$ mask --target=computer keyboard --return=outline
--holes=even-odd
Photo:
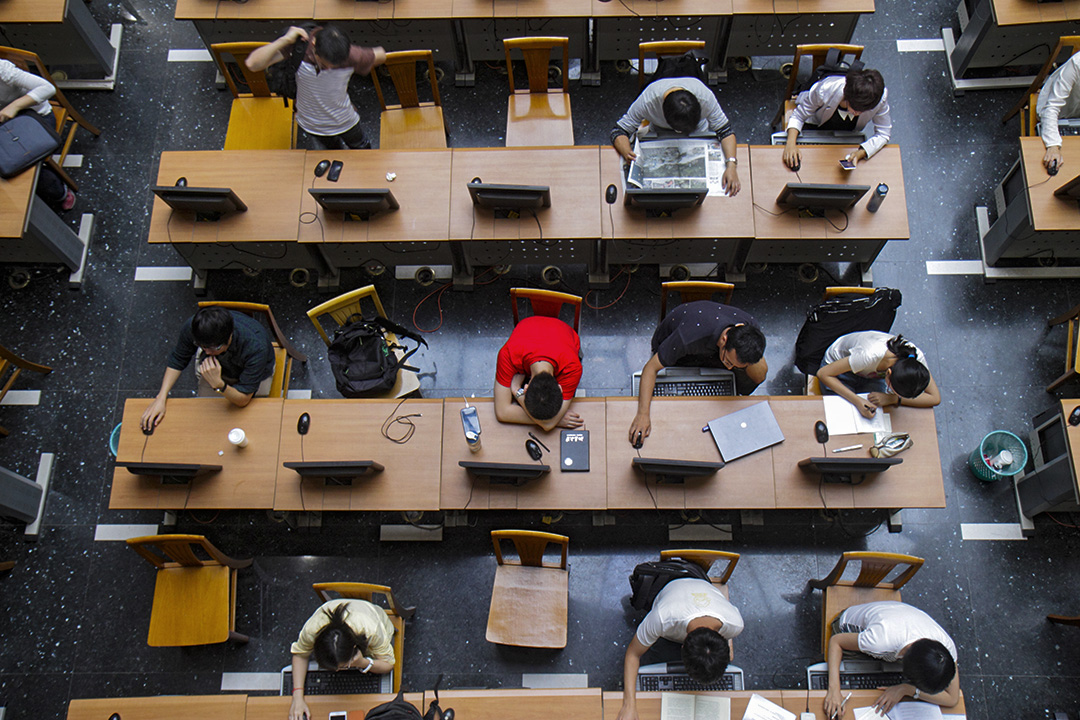
[[[696,682],[687,675],[683,674],[639,674],[638,679],[638,691],[644,692],[667,691],[734,691],[742,689],[742,683],[736,681],[736,675],[732,673],[724,673],[719,682],[714,684],[706,685]]]
[[[906,682],[902,673],[847,673],[841,672],[841,689],[873,689],[895,685]],[[811,690],[828,690],[828,675],[824,673],[813,673],[810,677]]]
[[[1061,124],[1059,127],[1059,134],[1063,136],[1071,136],[1080,135],[1080,126],[1074,125],[1068,125]]]
[[[383,683],[384,676],[371,673],[365,674],[357,670],[330,671],[314,670],[309,670],[306,678],[304,691],[305,695],[371,694],[384,692]],[[292,689],[292,671],[284,671],[282,675],[282,695],[291,695]]]
[[[713,380],[701,380],[655,383],[653,395],[664,397],[672,396],[691,397],[720,396],[735,396],[734,384],[730,377]]]

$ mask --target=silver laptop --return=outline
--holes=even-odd
[[[785,439],[768,402],[764,401],[708,422],[708,427],[724,461],[729,463],[734,460],[779,443]]]

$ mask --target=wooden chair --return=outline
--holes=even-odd
[[[729,598],[728,581],[740,558],[739,554],[730,552],[700,549],[673,549],[660,551],[660,561],[679,559],[695,563],[708,573],[717,561],[727,561],[726,568],[717,576],[710,576],[713,586],[723,594],[725,598]],[[731,657],[734,657],[732,639],[728,640]]]
[[[344,294],[321,304],[309,310],[307,315],[328,347],[330,343],[330,338],[320,321],[321,316],[329,315],[339,326],[343,326],[364,315],[364,301],[368,300],[373,305],[374,313],[383,318],[387,317],[374,285],[369,285]],[[403,397],[419,390],[420,382],[416,373],[406,370],[400,370],[393,388],[380,397],[392,398]],[[396,335],[387,332],[386,339],[389,344],[397,343]],[[401,350],[394,350],[399,357],[403,354]]]
[[[705,300],[712,300],[715,294],[722,294],[722,304],[730,304],[735,286],[731,283],[706,281],[670,281],[662,283],[660,316],[661,320],[666,317],[669,292],[679,292],[680,302],[672,306],[686,302]]]
[[[157,568],[157,575],[147,644],[154,647],[176,647],[220,643],[230,639],[247,643],[248,637],[235,631],[236,586],[237,569],[251,566],[252,559],[237,561],[218,551],[203,535],[177,535],[143,536],[126,540],[128,545]]]
[[[78,191],[78,186],[62,167],[73,143],[76,132],[80,126],[95,136],[100,136],[101,130],[87,121],[80,113],[76,111],[64,95],[37,54],[33,52],[0,46],[0,58],[11,62],[17,67],[27,72],[38,75],[56,88],[55,95],[50,100],[56,120],[56,130],[62,141],[58,162],[51,157],[45,161],[56,172],[73,191]]]
[[[638,65],[639,91],[646,86],[646,78],[644,70],[646,55],[650,53],[656,56],[658,60],[664,57],[679,56],[692,51],[703,51],[706,45],[705,41],[653,41],[639,43]]]
[[[852,294],[867,296],[872,296],[875,292],[875,288],[871,287],[851,286],[832,286],[825,289],[823,295],[823,300],[827,300],[841,295]],[[806,377],[806,383],[805,394],[819,396],[823,395],[820,384],[820,382],[816,376],[812,375]]]
[[[810,586],[823,591],[822,650],[827,654],[829,640],[831,636],[831,622],[840,612],[854,605],[880,601],[901,601],[900,588],[917,572],[924,562],[922,558],[901,554],[858,551],[844,553],[831,572],[824,579],[808,581]],[[853,580],[842,578],[849,563],[860,565],[857,577]]]
[[[568,576],[567,557],[568,537],[551,533],[516,530],[491,531],[498,567],[496,571],[489,613],[486,638],[489,642],[506,645],[545,648],[564,648],[567,640]],[[516,564],[503,558],[501,543],[504,539],[513,541],[519,560]],[[550,544],[561,548],[561,560],[554,565],[544,563],[543,556]]]
[[[1048,327],[1053,327],[1060,324],[1067,323],[1065,370],[1063,374],[1047,386],[1047,392],[1051,392],[1080,374],[1080,326],[1080,304],[1065,313],[1048,321]]]
[[[285,98],[273,94],[268,87],[265,72],[248,70],[245,59],[255,50],[268,44],[264,42],[234,42],[211,44],[211,52],[217,66],[234,98],[231,108],[224,150],[268,149],[291,149],[295,147],[296,129],[292,104]]]
[[[395,659],[393,674],[393,692],[397,693],[400,689],[403,670],[405,621],[411,619],[415,613],[415,607],[404,607],[398,604],[389,586],[351,582],[313,583],[313,590],[323,603],[338,598],[360,599],[381,606],[386,613],[395,630],[393,644]]]
[[[572,325],[575,332],[579,332],[582,297],[572,294],[540,289],[528,288],[510,288],[514,326],[519,322],[519,306],[518,299],[523,298],[529,300],[534,315],[559,318],[561,310],[564,305],[569,305],[573,308],[574,314]]]
[[[1038,116],[1036,106],[1039,94],[1046,79],[1057,67],[1060,59],[1064,61],[1080,50],[1080,36],[1061,36],[1047,60],[1019,101],[1002,118],[1003,124],[1020,112],[1021,136],[1037,136]],[[1063,59],[1061,53],[1067,53]]]
[[[1048,621],[1052,623],[1080,627],[1080,616],[1067,616],[1056,614],[1048,614],[1046,617]]]
[[[24,369],[46,375],[52,372],[52,368],[31,362],[15,354],[3,346],[0,346],[0,381],[3,381],[3,385],[0,389],[0,401],[4,398],[13,385],[20,374]],[[7,436],[10,432],[0,425],[0,436]]]
[[[574,146],[574,136],[567,76],[569,68],[568,37],[523,37],[503,39],[511,94],[509,98],[506,137],[506,146]],[[548,87],[548,67],[552,48],[562,48],[562,89]],[[511,50],[516,48],[522,51],[528,79],[528,89],[518,90],[515,86]]]
[[[793,60],[791,71],[783,101],[772,123],[774,127],[778,126],[782,129],[786,128],[787,122],[796,105],[796,97],[795,90],[798,80],[800,66],[804,58],[810,58],[810,77],[825,61],[829,51],[834,48],[839,50],[841,57],[857,60],[861,57],[864,47],[860,45],[842,44],[808,44],[797,45]]]
[[[285,337],[278,325],[268,305],[243,302],[213,301],[199,302],[199,308],[215,306],[244,313],[260,321],[269,328],[273,337],[272,343],[275,355],[275,367],[269,397],[285,397],[288,391],[293,359],[303,363],[307,363],[307,356],[297,350]]]
[[[377,72],[371,74],[381,108],[379,149],[443,149],[447,147],[447,135],[441,103],[435,66],[431,49],[387,53],[384,66],[389,74],[398,99],[398,105],[387,106]],[[417,65],[421,62],[426,62],[433,102],[420,102],[417,80]]]

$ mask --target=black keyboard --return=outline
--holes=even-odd
[[[381,693],[382,676],[371,673],[366,674],[356,670],[331,671],[309,670],[306,678],[304,691],[305,695],[329,695],[370,694]],[[287,671],[282,674],[282,695],[291,695],[292,689],[292,671]]]
[[[1074,125],[1068,124],[1070,125],[1060,124],[1058,130],[1059,128],[1059,134],[1063,136],[1073,136],[1080,135],[1080,126]]]
[[[735,396],[734,383],[731,378],[713,380],[697,380],[673,382],[657,382],[654,387],[653,396],[668,396],[701,397],[712,396]]]
[[[736,677],[734,673],[724,673],[718,683],[707,685],[696,682],[687,675],[681,674],[642,674],[638,676],[638,691],[643,692],[668,691],[730,691],[741,690],[741,683],[736,683]]]
[[[841,672],[841,689],[875,689],[881,687],[888,687],[906,682],[902,673],[845,673]],[[828,690],[828,675],[824,673],[811,673],[811,690]]]

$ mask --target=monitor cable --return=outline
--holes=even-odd
[[[655,509],[659,518],[663,519],[663,516],[659,509],[657,501],[649,485],[648,473],[643,473],[644,477],[645,486],[653,503]],[[640,448],[636,448],[636,452],[638,459],[641,459],[641,455]]]
[[[397,411],[408,398],[404,396],[394,408],[384,421],[380,431],[384,438],[398,445],[404,445],[411,439],[415,432],[416,428],[412,418],[422,417],[422,413],[414,413],[403,415],[396,415]],[[390,435],[390,428],[396,424],[400,424],[405,426],[404,434],[398,437],[394,437]]]

